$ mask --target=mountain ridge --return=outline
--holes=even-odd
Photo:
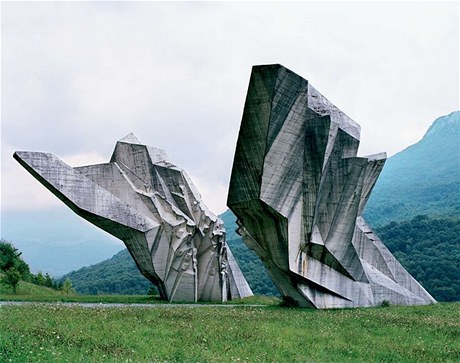
[[[364,218],[374,227],[381,226],[394,220],[407,220],[419,214],[425,214],[433,216],[448,216],[455,217],[460,214],[460,151],[459,146],[460,124],[460,112],[456,111],[436,119],[429,128],[421,140],[389,158],[386,163],[377,181],[364,211]]]

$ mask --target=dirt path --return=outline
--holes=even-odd
[[[188,308],[207,307],[232,308],[243,307],[267,307],[267,305],[263,305],[251,304],[252,305],[236,304],[233,305],[229,304],[190,304],[186,303],[182,304],[167,303],[163,304],[153,304],[131,303],[91,303],[69,302],[40,302],[18,301],[0,301],[0,307],[5,306],[16,306],[39,305],[56,305],[74,307],[97,308],[121,308],[125,307],[148,308],[173,308],[184,307]]]

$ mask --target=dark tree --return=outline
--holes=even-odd
[[[22,253],[17,250],[11,243],[7,241],[2,239],[0,242],[0,270],[5,272],[13,267],[20,274],[21,278],[25,280],[29,279],[30,275],[30,270],[28,264],[23,261],[21,257]]]
[[[12,267],[5,271],[4,272],[0,280],[1,283],[13,289],[13,293],[16,294],[17,292],[17,287],[21,279],[21,275],[19,271],[14,267]]]

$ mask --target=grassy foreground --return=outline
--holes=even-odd
[[[419,307],[399,307],[316,311],[312,310],[241,306],[237,307],[170,307],[160,306],[152,308],[89,308],[65,306],[61,304],[0,307],[0,362],[229,362],[460,362],[460,303],[447,303]]]
[[[0,300],[7,301],[49,302],[77,302],[100,303],[160,303],[159,299],[155,296],[141,295],[83,295],[66,293],[42,286],[38,286],[28,282],[20,281],[16,294],[13,294],[12,289],[0,284]]]

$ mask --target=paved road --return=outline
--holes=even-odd
[[[9,301],[0,301],[0,307],[5,306],[15,306],[38,305],[48,305],[52,306],[56,305],[63,306],[75,307],[96,308],[116,308],[125,307],[148,308],[171,308],[184,307],[188,308],[207,307],[231,308],[246,307],[267,307],[267,305],[258,305],[254,304],[249,305],[239,304],[241,305],[221,304],[173,304],[175,303],[167,304],[152,304],[130,303],[132,304],[124,303],[90,303],[68,302],[43,302]]]

